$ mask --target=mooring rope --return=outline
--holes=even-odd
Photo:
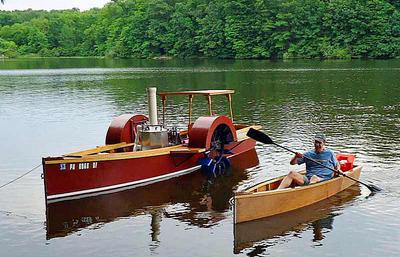
[[[234,196],[232,196],[228,201],[230,206],[232,207],[234,204]]]
[[[38,165],[32,169],[20,176],[0,186],[0,188],[4,187],[20,179],[33,171],[42,165],[43,164],[40,164]]]

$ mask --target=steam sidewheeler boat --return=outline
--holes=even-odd
[[[142,186],[193,172],[201,168],[200,161],[205,159],[212,172],[223,169],[229,159],[254,148],[255,144],[254,140],[245,135],[250,128],[260,129],[261,127],[233,123],[232,99],[235,90],[205,90],[157,93],[161,97],[163,108],[162,124],[158,124],[157,111],[157,95],[156,88],[148,88],[149,117],[139,114],[124,114],[115,118],[111,123],[106,136],[105,145],[98,147],[54,157],[47,157],[42,159],[46,202],[53,202],[79,198],[122,190],[135,187]],[[175,127],[167,127],[165,121],[166,101],[169,96],[183,95],[189,98],[189,123],[187,129],[180,131]],[[207,98],[208,108],[208,116],[200,117],[192,123],[193,96],[201,96]],[[212,96],[225,96],[228,101],[229,116],[214,116],[212,110]]]

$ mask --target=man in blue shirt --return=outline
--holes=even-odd
[[[314,139],[314,150],[310,150],[303,154],[297,152],[294,157],[291,159],[290,164],[293,165],[297,164],[299,165],[305,163],[306,165],[306,176],[292,170],[282,181],[278,188],[279,189],[287,188],[294,182],[298,185],[306,185],[322,181],[331,179],[333,176],[333,171],[315,163],[303,157],[307,157],[313,159],[318,162],[333,169],[339,170],[340,165],[334,153],[329,149],[325,148],[326,141],[326,137],[322,134],[317,134]]]

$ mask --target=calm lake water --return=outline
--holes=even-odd
[[[356,162],[363,165],[361,180],[383,187],[383,192],[373,195],[365,187],[357,185],[323,202],[287,215],[234,227],[232,211],[229,201],[232,192],[302,167],[289,166],[291,154],[280,149],[260,144],[256,148],[257,153],[251,152],[236,162],[231,175],[207,185],[199,173],[142,188],[114,194],[45,206],[41,166],[20,180],[0,189],[0,256],[297,256],[398,256],[400,249],[400,172],[400,60],[380,61],[300,61],[280,62],[258,61],[220,61],[200,60],[174,61],[78,59],[19,59],[15,60],[0,60],[0,186],[41,164],[41,157],[66,153],[104,144],[106,131],[113,117],[126,113],[147,113],[145,89],[154,85],[160,91],[199,89],[234,89],[234,113],[236,122],[259,124],[278,143],[298,151],[305,151],[311,147],[314,133],[322,131],[327,135],[329,147],[335,151],[349,152],[357,154]],[[186,99],[176,98],[169,102],[167,118],[170,124],[185,127]],[[195,99],[197,116],[206,110],[205,100]],[[226,113],[225,99],[216,99],[217,113]]]

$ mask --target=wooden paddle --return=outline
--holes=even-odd
[[[247,136],[257,141],[267,144],[272,144],[279,147],[296,154],[296,152],[292,150],[278,144],[273,141],[269,136],[262,132],[261,131],[250,128],[248,132],[247,131]],[[382,189],[374,185],[364,183],[358,180],[348,176],[342,172],[329,167],[313,159],[306,156],[302,156],[306,159],[326,168],[333,171],[334,172],[347,178],[357,182],[365,186],[370,190],[373,192],[377,192],[382,190]]]

